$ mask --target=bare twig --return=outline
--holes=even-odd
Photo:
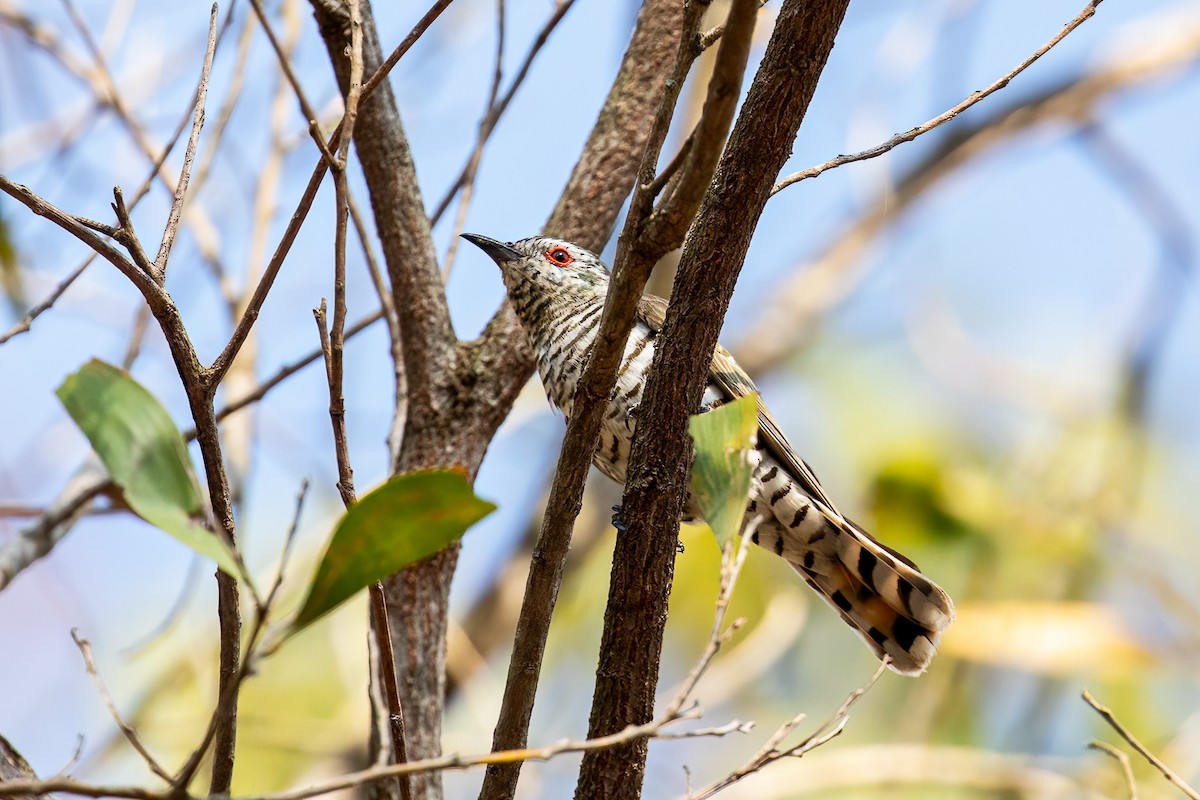
[[[303,194],[275,251],[265,269],[255,290],[225,347],[209,368],[206,378],[210,387],[215,387],[222,379],[245,342],[280,269],[311,207],[329,164],[323,156],[315,167]],[[361,88],[360,103],[364,102],[395,65],[453,0],[437,0],[384,62]],[[340,124],[330,137],[326,149],[331,151],[339,144],[342,128]]]
[[[1103,741],[1095,740],[1088,744],[1088,748],[1104,753],[1118,762],[1128,793],[1129,800],[1138,800],[1138,793],[1130,759],[1125,752]]]
[[[1029,130],[1069,130],[1092,121],[1104,102],[1129,91],[1133,87],[1191,67],[1200,59],[1200,25],[1187,26],[1167,25],[1143,47],[1131,51],[1117,47],[1119,54],[1094,69],[1070,76],[1027,97],[998,107],[990,105],[988,114],[978,120],[962,120],[900,176],[892,187],[878,194],[852,224],[839,233],[808,263],[798,266],[793,277],[773,289],[771,298],[761,308],[756,322],[733,347],[741,364],[751,375],[767,371],[809,342],[820,318],[846,297],[869,273],[859,266],[863,255],[882,232],[897,223],[942,182]]]
[[[388,728],[392,745],[392,762],[396,764],[408,764],[407,741],[403,708],[396,672],[387,608],[386,595],[381,581],[370,586],[371,622],[376,639],[379,662],[379,672],[382,680],[388,715]],[[411,800],[412,788],[407,776],[397,776],[397,784],[401,800]]]
[[[546,761],[563,754],[586,752],[611,748],[630,741],[648,738],[664,738],[673,740],[723,736],[746,730],[746,723],[735,721],[718,727],[702,728],[660,737],[663,729],[678,722],[695,719],[698,714],[693,708],[672,719],[659,718],[643,725],[631,726],[608,736],[582,740],[564,739],[546,746],[470,755],[454,753],[402,764],[376,767],[346,774],[298,788],[258,795],[236,796],[230,800],[304,800],[401,776],[450,770],[460,770],[486,765],[532,761]],[[95,798],[114,797],[134,800],[204,800],[186,792],[160,791],[130,786],[103,786],[84,783],[67,778],[45,780],[14,780],[0,782],[0,799],[26,794],[45,794],[55,792]]]
[[[197,92],[191,133],[185,149],[184,160],[158,253],[153,264],[155,277],[161,283],[177,232],[190,177],[191,169],[201,129],[203,125],[208,84],[217,40],[217,2],[211,7],[208,40]]]
[[[263,399],[270,391],[290,377],[322,357],[322,351],[318,348],[295,361],[284,365],[275,373],[260,384],[251,392],[231,401],[215,413],[217,421],[221,421],[233,414]],[[383,318],[383,312],[378,310],[346,328],[345,339],[352,338]],[[194,429],[184,433],[187,439],[196,438]]]
[[[780,745],[805,718],[804,714],[797,715],[779,727],[760,750],[739,768],[696,793],[688,796],[687,800],[705,800],[746,777],[783,758],[800,757],[825,744],[840,734],[849,720],[849,711],[858,699],[872,688],[886,670],[888,660],[886,656],[869,680],[862,686],[850,693],[830,718],[797,745],[780,749]]]
[[[161,270],[154,264],[150,262],[134,230],[130,216],[124,200],[123,193],[119,186],[113,188],[114,200],[112,207],[118,221],[118,226],[107,234],[123,245],[130,254],[137,265],[150,276],[158,281]]]
[[[489,112],[481,122],[475,149],[430,216],[430,224],[436,224],[448,208],[457,192],[467,183],[477,165],[478,155],[526,77],[535,58],[558,24],[574,4],[575,0],[562,0],[556,4],[555,8],[532,43],[521,66],[505,94],[498,102],[490,104]],[[476,162],[474,168],[471,162]]]
[[[343,387],[343,354],[345,337],[346,293],[345,251],[348,217],[354,213],[356,227],[368,259],[373,281],[386,305],[390,297],[382,285],[382,276],[372,258],[364,225],[354,209],[345,174],[349,146],[352,140],[361,95],[360,86],[363,70],[362,16],[358,0],[349,0],[351,40],[349,51],[349,76],[341,138],[337,156],[331,166],[335,188],[336,219],[334,263],[334,311],[332,329],[326,327],[326,308],[324,300],[315,312],[325,362],[330,401],[329,411],[332,425],[339,478],[337,486],[345,507],[349,508],[356,500],[345,429]],[[408,761],[403,709],[395,671],[394,654],[387,618],[386,598],[382,584],[377,581],[370,589],[373,627],[380,661],[379,670],[385,687],[393,761],[401,765]],[[411,787],[407,776],[399,775],[396,779],[401,800],[411,800]],[[293,88],[302,108],[308,116],[310,107],[299,84],[293,79]],[[282,51],[277,51],[281,61],[286,67],[287,60]],[[266,21],[255,1],[256,10],[266,27]],[[309,128],[315,132],[315,115]],[[318,133],[315,137],[320,146],[324,145]],[[395,319],[392,313],[389,324]]]
[[[82,242],[114,265],[148,298],[154,298],[154,302],[161,302],[163,296],[157,285],[120,251],[104,239],[93,233],[74,216],[63,211],[22,185],[13,182],[0,174],[0,189],[28,207],[34,214],[47,218]]]
[[[505,39],[505,11],[504,0],[497,0],[496,17],[497,21],[496,48],[492,80],[483,116],[479,124],[476,144],[465,169],[465,177],[456,184],[462,189],[454,226],[442,268],[443,283],[448,283],[472,198],[475,182],[487,139],[495,126],[496,104],[501,81]],[[560,4],[551,19],[560,18],[565,8]]]
[[[423,760],[376,767],[344,775],[308,787],[236,800],[301,800],[397,777],[421,773],[537,760],[544,761],[566,753],[587,752],[612,747],[639,739],[673,740],[718,737],[751,731],[754,723],[733,720],[723,725],[679,731],[669,730],[675,723],[700,718],[699,709],[690,697],[697,681],[737,625],[722,630],[724,617],[746,556],[751,535],[759,520],[755,519],[744,531],[738,544],[728,543],[723,552],[720,583],[716,600],[712,637],[680,689],[664,711],[649,723],[628,727],[611,735],[579,741],[567,739],[543,747],[514,749],[469,756],[453,754]],[[92,797],[123,797],[138,800],[200,800],[182,791],[167,790],[160,792],[116,786],[95,786],[58,778],[31,787],[38,793],[54,791]],[[263,619],[278,586],[297,526],[307,486],[306,481],[301,489],[276,578],[261,610]],[[0,797],[10,797],[28,791],[30,782],[0,782]],[[245,672],[249,671],[261,626],[256,622],[243,662]],[[851,696],[838,711],[843,717],[858,694]]]
[[[689,138],[689,144],[675,180],[669,184],[657,207],[645,222],[639,238],[650,251],[654,260],[680,245],[708,187],[733,120],[750,51],[759,4],[758,0],[736,0],[731,5],[724,35],[721,39],[708,87],[701,117]]]
[[[840,155],[824,163],[786,176],[778,181],[771,190],[772,196],[787,187],[804,180],[816,177],[826,171],[846,164],[870,159],[885,154],[899,145],[911,141],[953,119],[972,106],[1008,85],[1012,80],[1094,15],[1102,0],[1090,0],[1087,6],[1058,33],[1015,68],[982,90],[974,92],[957,105],[924,123],[899,134],[876,146],[850,155]]]
[[[242,96],[246,77],[253,74],[248,66],[254,39],[253,35],[255,28],[254,22],[247,17],[243,23],[237,43],[237,51],[224,98],[216,116],[216,120],[209,128],[208,144],[204,152],[199,155],[193,170],[190,190],[194,198],[206,184],[211,174],[231,119]],[[226,23],[227,24],[238,7],[238,3],[230,3]]]
[[[1082,699],[1140,755],[1186,796],[1194,800],[1200,800],[1200,794],[1169,767],[1150,751],[1135,737],[1127,730],[1110,709],[1101,704],[1085,689],[1082,693]]]
[[[51,308],[73,283],[77,280],[96,258],[96,254],[92,253],[65,278],[58,283],[46,298],[29,310],[21,320],[0,337],[0,345],[4,344],[14,337],[29,331],[33,322],[43,313]]]
[[[71,635],[83,658],[87,672],[92,679],[108,712],[129,743],[142,758],[153,773],[168,783],[172,784],[172,777],[154,758],[140,740],[135,730],[121,716],[108,689],[95,664],[90,643],[79,635],[77,630],[72,628]]]

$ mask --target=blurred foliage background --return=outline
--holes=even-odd
[[[1200,477],[1200,304],[1195,279],[1200,177],[1200,4],[1185,0],[1108,0],[1086,24],[999,94],[911,145],[784,190],[767,205],[727,321],[724,342],[755,377],[786,432],[848,513],[919,563],[957,599],[959,613],[931,670],[917,681],[888,674],[857,706],[843,736],[804,759],[775,766],[728,791],[727,797],[1115,797],[1126,793],[1116,763],[1084,746],[1111,733],[1078,698],[1087,686],[1186,779],[1200,778],[1200,522],[1194,508]],[[144,523],[99,508],[0,592],[0,729],[44,776],[58,771],[84,739],[76,774],[94,780],[141,780],[142,767],[108,719],[67,632],[75,626],[90,640],[119,705],[168,764],[191,752],[213,701],[216,630],[209,568]],[[0,1],[0,171],[75,213],[107,220],[111,186],[136,187],[189,107],[204,44],[207,3]],[[170,281],[202,354],[211,358],[298,198],[314,157],[301,114],[248,7],[234,2],[216,59],[201,154]],[[1014,67],[1080,10],[1078,0],[859,0],[853,4],[788,166],[798,169],[869,146],[934,116]],[[652,744],[645,797],[675,797],[740,765],[779,723],[805,710],[815,726],[875,669],[871,655],[781,562],[752,552],[731,612],[748,620],[697,690],[709,724],[756,719],[752,735]],[[62,378],[92,356],[122,362],[183,421],[187,408],[163,342],[145,330],[140,298],[106,263],[86,266],[50,309],[0,346],[0,552],[13,545],[87,458],[87,444],[52,397]],[[455,586],[446,749],[478,753],[489,746],[527,560],[562,431],[534,379],[490,450],[475,490],[501,509],[468,534]],[[637,5],[579,0],[545,48],[485,152],[465,229],[508,240],[536,233],[563,184],[620,58]],[[365,604],[360,600],[333,614],[271,658],[243,695],[236,793],[260,792],[363,765],[368,718]],[[340,506],[320,367],[302,370],[224,426],[248,563],[267,574],[274,566],[301,478],[314,481],[285,607],[293,607]],[[472,151],[495,52],[496,3],[459,0],[392,74],[430,207]],[[597,474],[580,519],[530,738],[533,743],[584,734],[612,544],[608,518],[618,490]],[[331,291],[332,191],[325,187],[226,391],[233,400],[317,346],[310,309]],[[88,257],[82,246],[7,199],[0,200],[0,332],[16,325]],[[392,398],[386,335],[376,324],[347,346],[346,403],[354,469],[364,490],[385,477]],[[706,528],[685,528],[663,664],[663,694],[687,672],[709,635],[720,553]],[[341,109],[327,58],[303,2],[267,4],[324,122]],[[459,336],[480,330],[504,293],[493,266],[478,254],[461,252],[447,282]],[[509,0],[503,67],[510,76],[553,5],[544,0]],[[566,797],[577,759],[564,757],[523,770],[522,797]],[[402,37],[423,8],[378,2],[375,10],[385,49]],[[378,307],[359,253],[351,252],[351,320]],[[158,181],[133,215],[149,231],[162,224],[171,193]],[[1171,796],[1170,786],[1135,759],[1143,797]],[[473,793],[481,775],[449,774],[447,797]],[[435,229],[441,248],[454,241],[453,212]],[[680,131],[703,99],[691,86]],[[656,291],[669,287],[670,264],[660,265]]]

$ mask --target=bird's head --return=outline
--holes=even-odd
[[[481,235],[465,233],[463,238],[479,247],[493,259],[501,269],[510,292],[523,283],[531,282],[568,291],[572,289],[598,289],[601,293],[605,291],[609,277],[609,269],[595,254],[570,242],[548,237],[532,237],[513,242],[504,243]]]

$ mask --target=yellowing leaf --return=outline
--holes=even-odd
[[[215,561],[222,570],[235,577],[241,576],[234,556],[222,539],[204,527],[203,503],[183,438],[166,411],[153,395],[122,370],[99,360],[92,360],[66,379],[56,393],[72,418],[84,433],[105,466],[111,479],[120,487],[130,508],[139,516],[200,554]]]
[[[465,477],[455,470],[426,470],[398,475],[363,497],[344,514],[336,526],[312,581],[307,598],[292,626],[292,632],[298,631],[330,611],[365,587],[439,551],[459,537],[472,525],[495,509],[495,505],[475,496]]]
[[[691,479],[693,497],[721,544],[739,535],[747,502],[751,477],[749,454],[754,447],[758,429],[756,396],[751,395],[726,404],[710,411],[692,416],[689,422],[689,430],[694,441],[696,454]]]

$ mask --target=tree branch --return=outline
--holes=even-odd
[[[759,751],[739,768],[695,794],[689,794],[686,800],[705,800],[746,777],[783,758],[798,758],[825,744],[840,735],[849,720],[849,711],[858,700],[873,687],[886,670],[888,661],[886,656],[871,677],[865,684],[851,692],[829,719],[797,745],[781,749],[780,745],[799,725],[805,718],[805,714],[799,714],[778,728]]]
[[[662,198],[659,206],[644,223],[641,239],[650,247],[655,260],[680,246],[709,185],[733,120],[753,39],[753,33],[759,6],[758,0],[735,0],[731,5],[724,32],[719,45],[700,120],[689,137],[684,160],[667,196]]]
[[[645,258],[619,259],[605,302],[596,341],[576,391],[541,530],[532,558],[499,715],[493,739],[494,750],[525,746],[549,629],[575,520],[580,510],[585,481],[598,441],[599,433],[629,333],[633,326],[636,307],[654,260]],[[702,20],[703,8],[698,2],[689,4],[681,20],[677,3],[646,3],[639,19],[639,29],[663,28],[680,31],[670,80],[663,81],[661,100],[642,159],[642,170],[651,176],[673,115],[676,101],[694,56],[690,53],[691,39]],[[519,763],[489,767],[480,794],[481,800],[500,800],[514,797],[521,767]],[[646,191],[636,191],[631,218],[650,203]],[[625,255],[629,252],[628,237],[623,236]]]
[[[214,2],[211,9],[207,47],[197,90],[192,129],[185,150],[184,160],[158,253],[154,262],[152,274],[160,284],[164,279],[166,266],[177,232],[190,177],[191,169],[204,119],[207,90],[217,39],[217,3]]]
[[[1156,756],[1125,728],[1110,709],[1101,704],[1085,689],[1082,693],[1083,700],[1141,756],[1186,796],[1194,800],[1200,800],[1200,793],[1186,782],[1176,773]]]
[[[1090,0],[1089,4],[1057,34],[1012,70],[982,90],[974,92],[958,104],[930,120],[895,136],[880,144],[866,150],[850,155],[840,155],[820,165],[788,175],[777,182],[771,190],[772,195],[795,183],[818,176],[824,172],[842,165],[877,157],[950,121],[966,110],[997,91],[1004,88],[1017,76],[1059,43],[1073,31],[1093,16],[1102,0]]]
[[[208,382],[212,386],[219,384],[246,340],[276,277],[309,211],[329,165],[323,154],[310,177],[309,182],[270,261],[264,270],[257,286],[227,344],[208,370]],[[420,37],[452,0],[438,0],[417,23],[411,31],[363,86],[360,100],[366,101],[375,89],[386,77],[389,71]],[[330,138],[325,150],[331,151],[339,145],[341,128],[340,124]]]
[[[1133,86],[1195,63],[1200,55],[1200,25],[1180,30],[1176,25],[1135,53],[1125,54],[1090,72],[1070,77],[1017,102],[1000,106],[979,121],[963,121],[945,130],[944,138],[918,159],[887,191],[880,194],[846,229],[838,233],[815,258],[795,270],[795,276],[775,288],[755,324],[736,344],[739,362],[751,375],[765,371],[797,351],[811,334],[817,320],[848,293],[865,273],[853,271],[861,256],[881,232],[903,218],[904,213],[950,176],[1027,130],[1047,126],[1088,124],[1103,102]]]
[[[136,732],[121,716],[110,693],[95,664],[90,642],[80,637],[76,629],[71,629],[71,636],[78,648],[84,660],[86,670],[93,681],[107,710],[128,742],[142,758],[153,773],[168,783],[172,783],[172,777],[153,757],[139,739]]]
[[[652,710],[680,520],[687,494],[691,444],[687,426],[690,415],[698,410],[718,335],[743,259],[773,182],[787,158],[842,21],[849,0],[785,0],[762,61],[684,247],[664,328],[657,340],[649,379],[641,403],[622,508],[626,530],[618,532],[588,736],[596,736],[649,718]],[[645,740],[600,753],[585,754],[575,795],[580,800],[639,797],[645,766]]]

